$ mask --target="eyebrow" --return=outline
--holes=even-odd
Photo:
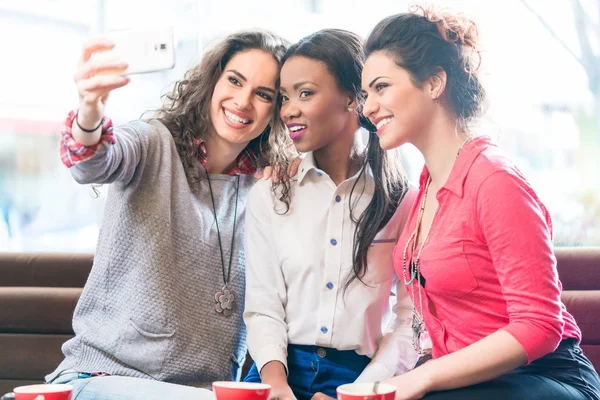
[[[389,77],[385,76],[379,76],[377,77],[370,82],[368,86],[370,89],[375,83],[375,82],[381,78],[388,78],[389,80]]]
[[[293,85],[293,89],[296,90],[302,86],[306,84],[311,84],[318,87],[319,85],[311,81],[302,81]]]
[[[293,85],[293,90],[297,90],[301,87],[306,84],[310,84],[319,87],[319,85],[311,81],[306,80],[297,83]],[[287,92],[287,91],[284,87],[280,87],[280,91],[283,92]]]
[[[232,73],[241,79],[242,81],[247,82],[247,78],[244,75],[237,71],[232,69],[228,70],[225,72],[230,72]],[[269,92],[273,94],[277,93],[276,92],[275,89],[263,86],[260,86],[256,89],[258,89]]]

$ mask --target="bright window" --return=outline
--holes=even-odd
[[[137,118],[145,111],[158,107],[162,93],[201,57],[202,50],[224,34],[240,29],[258,27],[270,29],[294,41],[318,29],[329,27],[349,29],[365,36],[378,20],[390,14],[408,9],[408,2],[389,0],[255,0],[251,1],[165,0],[150,2],[138,0],[44,0],[14,1],[0,0],[0,35],[4,54],[9,55],[0,66],[0,251],[93,251],[99,230],[107,187],[103,187],[98,198],[90,187],[76,184],[60,161],[58,149],[58,127],[68,111],[77,106],[77,94],[72,80],[82,44],[93,33],[112,29],[145,26],[174,25],[177,37],[177,64],[174,70],[134,77],[129,86],[112,93],[106,112],[118,124]],[[575,58],[582,58],[571,1],[565,0],[549,2],[540,0],[462,1],[439,0],[432,3],[464,10],[477,19],[482,34],[484,77],[489,96],[489,113],[477,129],[494,137],[513,157],[552,213],[556,245],[600,245],[600,130],[598,126],[600,93],[594,99],[584,66]],[[598,1],[582,0],[587,23],[596,25],[592,33],[600,31]],[[408,147],[406,153],[413,181],[418,175],[423,161]],[[597,35],[590,41],[591,51],[600,59],[600,39]],[[525,5],[529,5],[554,31],[555,37]]]

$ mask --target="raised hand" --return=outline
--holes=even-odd
[[[84,45],[83,50],[74,79],[79,95],[79,105],[77,123],[73,125],[73,135],[79,144],[90,145],[97,143],[100,139],[100,129],[95,132],[83,132],[79,127],[89,130],[98,126],[104,114],[104,109],[108,96],[112,90],[124,86],[129,83],[130,79],[122,74],[127,67],[126,63],[116,60],[95,60],[91,58],[94,52],[111,50],[115,43],[105,39],[92,39]]]

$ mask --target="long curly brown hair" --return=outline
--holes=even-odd
[[[201,62],[186,73],[183,79],[175,83],[172,90],[164,96],[163,106],[155,112],[155,117],[164,124],[171,133],[190,185],[198,183],[202,176],[198,156],[197,140],[205,138],[212,124],[210,117],[210,107],[212,95],[217,82],[229,61],[238,53],[250,50],[261,50],[272,55],[280,67],[289,44],[286,40],[268,31],[253,30],[239,32],[231,34],[204,55]],[[286,165],[294,153],[293,144],[285,132],[285,128],[279,117],[279,102],[275,100],[271,122],[261,135],[251,141],[247,146],[256,153],[255,168],[262,168],[271,161],[279,165]],[[275,83],[278,90],[279,80]]]

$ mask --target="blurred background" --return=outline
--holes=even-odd
[[[76,184],[59,160],[59,124],[78,103],[75,87],[72,80],[83,43],[92,35],[114,29],[171,26],[176,28],[177,64],[171,71],[134,76],[128,87],[115,91],[108,102],[107,113],[117,125],[138,118],[145,111],[157,107],[164,92],[200,59],[205,49],[227,33],[244,28],[267,28],[294,41],[318,29],[329,27],[349,29],[365,36],[378,21],[389,14],[407,11],[409,2],[400,0],[235,0],[219,1],[197,0],[28,0],[10,1],[0,0],[0,43],[3,56],[0,65],[0,251],[52,251],[93,252],[98,234],[107,188],[102,186],[97,197],[91,187]],[[493,137],[510,153],[552,213],[555,244],[559,246],[600,245],[600,0],[439,0],[426,3],[465,11],[477,20],[482,38],[484,83],[489,93],[488,114],[475,129]],[[412,179],[416,182],[423,161],[408,147],[404,151]]]

